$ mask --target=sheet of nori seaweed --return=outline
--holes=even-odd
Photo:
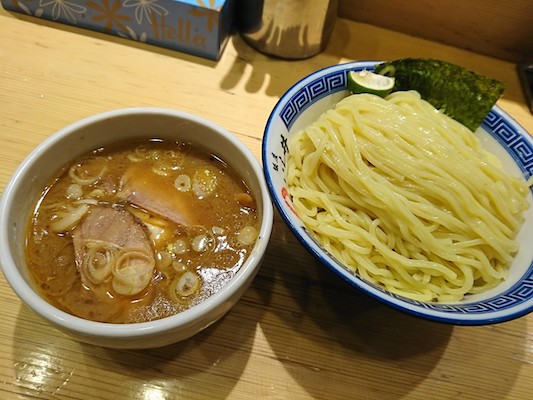
[[[503,83],[497,80],[489,78],[455,64],[441,60],[425,58],[405,58],[375,65],[375,72],[394,71],[388,75],[395,77],[395,85],[393,91],[415,90],[419,92],[422,98],[447,115],[460,122],[474,132],[477,129],[488,114],[493,106],[503,93],[505,87]]]

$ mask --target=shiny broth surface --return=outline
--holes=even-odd
[[[67,165],[41,193],[28,226],[26,240],[26,258],[30,271],[42,294],[50,303],[69,313],[90,320],[115,323],[143,322],[173,315],[198,303],[224,286],[235,274],[245,261],[257,238],[259,218],[255,200],[241,177],[222,160],[191,144],[152,139],[146,141],[115,145],[97,149]]]

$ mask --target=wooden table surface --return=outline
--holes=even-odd
[[[272,239],[262,270],[242,299],[222,320],[189,340],[165,348],[142,351],[116,351],[78,343],[41,320],[19,300],[1,276],[0,280],[0,399],[114,399],[380,399],[533,399],[533,314],[510,322],[484,327],[458,327],[426,321],[396,311],[354,291],[312,258],[276,215]],[[533,133],[533,117],[525,105],[514,64],[339,18],[327,50],[319,55],[304,61],[279,61],[255,52],[235,35],[218,62],[118,38],[0,11],[0,191],[20,162],[37,144],[57,130],[81,118],[110,109],[141,106],[167,107],[195,113],[229,129],[260,158],[261,137],[268,115],[282,93],[303,76],[321,67],[353,60],[374,60],[407,57],[434,57],[455,62],[506,82],[507,90],[498,104],[529,131]]]

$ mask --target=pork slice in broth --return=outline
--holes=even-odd
[[[181,192],[172,187],[165,178],[154,173],[149,169],[144,168],[139,165],[131,165],[126,171],[122,180],[122,185],[119,195],[129,202],[147,211],[158,215],[180,225],[188,226],[199,225],[210,225],[209,214],[200,212],[194,208],[193,202],[190,194]]]
[[[73,241],[76,263],[84,284],[90,288],[110,282],[115,292],[124,295],[133,295],[139,293],[147,287],[152,277],[155,264],[154,252],[149,238],[143,225],[136,220],[128,211],[111,207],[98,206],[93,208],[87,216],[76,228],[73,232]]]
[[[97,206],[92,208],[89,214],[73,232],[73,239],[77,258],[81,255],[81,241],[86,240],[98,240],[110,242],[120,247],[127,247],[141,249],[147,251],[151,251],[151,246],[150,241],[142,224],[135,219],[132,214],[125,210],[117,208],[101,206]]]

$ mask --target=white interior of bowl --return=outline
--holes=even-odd
[[[533,309],[533,247],[529,243],[533,234],[533,199],[530,191],[528,196],[529,202],[532,206],[525,214],[525,222],[518,236],[521,248],[510,268],[509,278],[497,287],[482,294],[467,297],[458,304],[444,305],[428,304],[410,300],[389,293],[359,278],[327,253],[321,247],[306,230],[301,221],[291,209],[290,197],[287,193],[284,175],[285,159],[287,155],[286,142],[288,137],[316,120],[320,114],[332,107],[342,98],[348,94],[342,76],[346,71],[367,69],[372,70],[374,65],[379,62],[369,61],[342,64],[320,70],[296,83],[280,100],[271,114],[266,127],[263,142],[263,165],[271,194],[280,213],[300,242],[329,268],[354,286],[359,288],[391,306],[417,315],[444,322],[473,325],[497,322],[514,318]],[[486,147],[500,158],[505,169],[516,176],[524,174],[506,149],[481,127],[476,133]],[[528,153],[533,146],[533,140],[526,131],[496,106],[493,111],[498,118],[505,121],[504,128],[497,127],[493,129],[505,129],[514,135],[523,137],[522,145],[529,146],[524,150],[526,159]],[[531,161],[524,161],[530,174],[532,170]],[[527,282],[520,282],[525,275]]]
[[[29,307],[58,326],[88,337],[109,337],[128,341],[146,334],[163,334],[170,329],[182,327],[189,337],[198,326],[205,327],[214,321],[212,311],[218,308],[217,317],[223,315],[242,294],[256,273],[271,234],[273,215],[272,206],[260,164],[251,152],[233,135],[216,125],[196,116],[176,111],[154,108],[140,108],[113,111],[97,115],[75,123],[57,132],[36,148],[20,165],[6,187],[0,203],[0,260],[4,275],[14,290]],[[239,172],[254,194],[262,214],[262,221],[258,239],[252,252],[240,270],[224,288],[198,305],[174,316],[151,322],[132,324],[107,324],[84,320],[58,310],[42,299],[33,289],[33,282],[27,270],[24,254],[24,238],[27,221],[39,193],[52,176],[61,168],[77,156],[104,145],[129,139],[146,137],[174,139],[197,144],[217,155]]]
[[[519,251],[516,255],[510,268],[508,278],[497,287],[480,294],[470,296],[464,302],[474,302],[488,299],[500,293],[508,290],[520,280],[530,267],[533,259],[533,246],[527,245],[533,237],[533,198],[531,190],[528,195],[528,201],[531,206],[524,215],[526,221],[517,235],[517,239],[521,244]],[[483,146],[497,156],[502,162],[503,169],[515,177],[523,177],[523,173],[511,156],[494,137],[489,134],[485,129],[480,128],[475,132]]]

